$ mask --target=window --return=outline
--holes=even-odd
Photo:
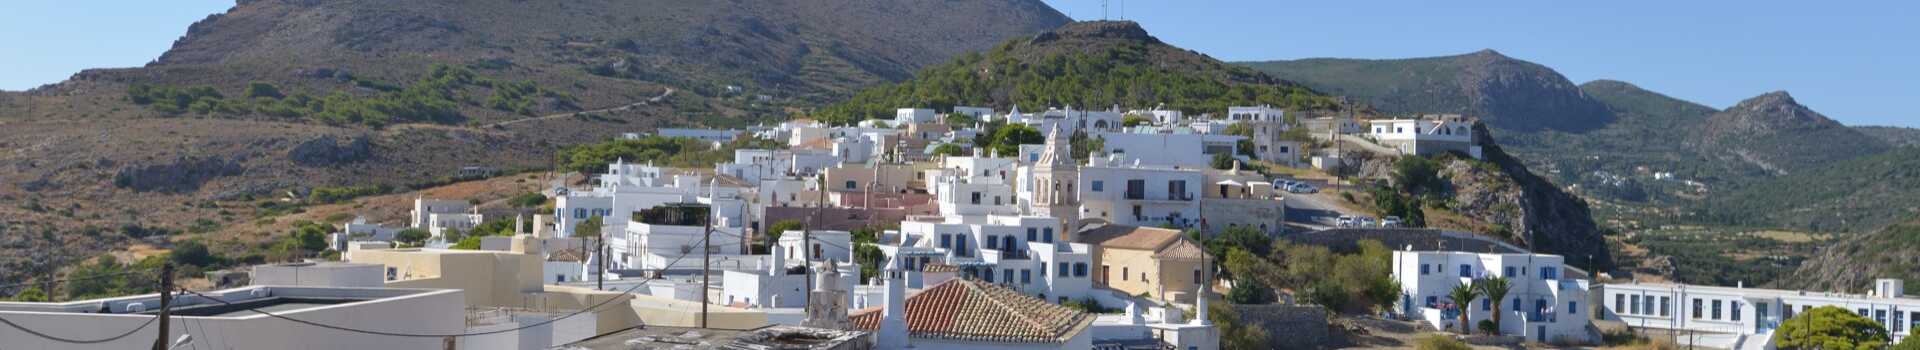
[[[1882,324],[1887,324],[1887,310],[1874,310],[1874,319],[1878,322]]]
[[[1770,307],[1769,303],[1763,302],[1755,304],[1756,311],[1756,315],[1762,319],[1764,319],[1769,315]]]
[[[848,180],[844,182],[845,189],[849,190],[853,190],[857,188],[857,182],[853,180]]]
[[[964,236],[957,238],[954,246],[955,246],[954,250],[956,251],[958,256],[966,257],[971,255],[967,247],[967,241]]]
[[[1613,309],[1617,313],[1627,313],[1626,298],[1626,294],[1615,294],[1615,301]]]
[[[1031,284],[1031,270],[1026,269],[1022,269],[1020,272],[1020,283],[1025,284]]]
[[[1168,182],[1168,199],[1173,200],[1182,200],[1187,198],[1186,183],[1184,180],[1173,180]]]
[[[1697,319],[1703,318],[1703,314],[1702,309],[1703,302],[1701,299],[1695,298],[1692,303],[1692,318]]]
[[[1438,304],[1437,301],[1438,301],[1436,296],[1429,296],[1427,297],[1426,298],[1426,305],[1430,307],[1434,306]]]
[[[993,204],[997,206],[1002,205],[1003,205],[1001,196],[994,196],[993,199]]]
[[[1144,283],[1151,283],[1146,272],[1144,272],[1140,274],[1140,280]]]
[[[1670,316],[1670,304],[1671,302],[1670,297],[1662,296],[1659,301],[1659,316]]]
[[[1504,267],[1502,276],[1511,278],[1511,277],[1516,275],[1516,267],[1507,266],[1509,267]]]
[[[1908,323],[1909,329],[1920,329],[1920,311],[1910,312],[1908,319]]]
[[[1569,301],[1566,313],[1570,315],[1577,314],[1578,310],[1578,303],[1574,301]]]
[[[1795,312],[1794,305],[1782,303],[1782,319],[1790,319],[1794,316]]]
[[[997,242],[998,240],[990,238],[985,240],[985,248],[988,249],[995,249],[995,250],[999,249]]]
[[[1074,273],[1075,277],[1085,277],[1087,274],[1087,264],[1083,263],[1074,263]]]
[[[1098,180],[1093,180],[1090,187],[1092,192],[1102,192],[1104,188],[1104,181]]]
[[[1111,273],[1110,269],[1111,265],[1103,265],[1102,268],[1100,279],[1103,283],[1110,280]]]
[[[1043,229],[1042,242],[1047,243],[1053,243],[1053,227],[1047,227]]]
[[[1711,311],[1710,318],[1713,320],[1718,320],[1722,319],[1723,300],[1711,300]]]
[[[976,205],[982,204],[982,194],[979,192],[971,192],[971,198],[970,203]]]
[[[1129,267],[1123,266],[1122,273],[1121,272],[1122,279],[1123,281],[1128,280],[1129,271]]]
[[[1010,269],[1003,269],[1004,277],[1005,277],[1003,281],[1006,283],[1012,283],[1014,278],[1014,270]]]
[[[1472,270],[1471,265],[1465,264],[1461,264],[1459,267],[1459,274],[1458,272],[1459,277],[1468,277],[1468,278],[1472,277]]]
[[[1507,311],[1521,310],[1521,298],[1516,297],[1511,300],[1511,306]]]
[[[1480,303],[1482,311],[1490,311],[1491,307],[1492,300],[1490,299],[1482,298]]]
[[[566,275],[564,274],[556,274],[555,277],[556,282],[560,282],[563,283],[567,281],[566,279]]]
[[[1070,274],[1069,268],[1070,264],[1063,262],[1057,263],[1056,274],[1059,277],[1068,277]]]
[[[1542,267],[1541,269],[1540,278],[1543,280],[1553,280],[1558,279],[1557,268],[1553,267]]]
[[[1905,313],[1897,311],[1893,313],[1893,322],[1891,323],[1894,332],[1904,332],[1907,325],[1905,318]]]
[[[573,211],[575,211],[575,218],[578,219],[584,219],[587,217],[586,210],[584,209],[577,208]]]
[[[1421,264],[1420,267],[1420,275],[1425,276],[1423,275],[1428,275],[1429,273],[1430,268],[1428,264]]]
[[[1630,298],[1631,301],[1629,314],[1641,314],[1641,295],[1632,295]]]
[[[940,237],[940,248],[952,248],[952,235],[942,234]]]
[[[1037,228],[1030,227],[1026,229],[1027,236],[1026,241],[1030,242],[1037,241]]]
[[[1650,315],[1655,313],[1655,297],[1651,296],[1645,296],[1642,301],[1643,305],[1642,310],[1645,312],[1641,314],[1644,314]]]
[[[1195,269],[1194,271],[1193,269],[1193,281],[1199,282],[1203,281],[1202,272],[1203,271],[1199,269]]]

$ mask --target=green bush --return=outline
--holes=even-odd
[[[1779,349],[1809,349],[1860,350],[1881,349],[1887,346],[1891,339],[1885,328],[1877,322],[1839,307],[1829,306],[1821,306],[1798,314],[1782,323],[1774,333],[1774,339]]]
[[[329,187],[315,188],[309,193],[308,202],[319,204],[333,204],[361,197],[382,194],[391,192],[392,187],[385,185],[372,185],[368,186]]]
[[[1472,350],[1471,346],[1451,336],[1438,333],[1432,333],[1417,338],[1415,342],[1415,349],[1420,350]]]

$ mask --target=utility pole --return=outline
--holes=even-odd
[[[806,273],[804,290],[808,292],[802,294],[805,302],[810,305],[813,286],[813,268],[811,264],[811,238],[810,233],[822,209],[826,204],[827,191],[824,172],[819,175],[821,184],[816,206],[803,226],[802,241],[800,245],[802,265]]]
[[[703,254],[702,272],[701,307],[700,328],[708,328],[709,324],[709,291],[711,286],[710,282],[711,272],[710,268],[712,247],[711,237],[712,233],[712,213],[710,206],[703,220],[703,238],[701,247]]]
[[[170,317],[169,312],[171,301],[171,291],[173,287],[173,278],[174,266],[170,261],[162,264],[160,279],[160,285],[158,323],[158,335],[152,346],[152,350],[167,350],[170,331]]]

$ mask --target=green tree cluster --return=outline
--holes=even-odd
[[[870,88],[841,103],[821,109],[815,116],[825,122],[841,124],[891,116],[897,107],[922,106],[947,111],[957,104],[983,104],[999,108],[1015,106],[1152,106],[1164,103],[1170,109],[1186,111],[1189,115],[1209,112],[1223,113],[1229,105],[1269,104],[1290,109],[1331,109],[1338,105],[1331,99],[1299,86],[1245,82],[1221,76],[1251,77],[1251,70],[1223,66],[1203,71],[1180,71],[1157,63],[1147,43],[1118,44],[1102,52],[1083,52],[1055,53],[1034,58],[1021,40],[1013,40],[985,53],[969,53],[948,63],[924,69],[912,80]]]
[[[458,111],[464,105],[476,105],[463,95],[478,88],[492,91],[484,107],[530,115],[543,99],[558,101],[568,108],[575,99],[568,94],[542,88],[532,81],[500,81],[480,76],[466,67],[436,64],[417,81],[404,87],[369,79],[353,78],[355,85],[379,91],[371,96],[351,94],[342,90],[320,96],[298,93],[287,94],[282,89],[267,82],[249,82],[242,98],[228,98],[210,86],[186,86],[136,84],[128,89],[129,99],[136,104],[146,106],[168,117],[187,114],[240,116],[245,115],[262,115],[281,118],[310,120],[333,125],[363,125],[376,128],[396,123],[419,122],[448,124],[461,122],[467,118]]]
[[[1821,306],[1802,312],[1783,322],[1774,332],[1774,341],[1779,349],[1793,350],[1810,349],[1835,350],[1861,350],[1882,349],[1889,345],[1891,339],[1885,327],[1876,321],[1835,306]]]
[[[394,189],[388,185],[375,185],[315,188],[308,194],[308,202],[315,204],[333,204],[361,197],[389,193]]]

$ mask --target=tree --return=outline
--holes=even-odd
[[[258,81],[249,82],[248,89],[244,95],[248,98],[264,98],[279,99],[285,97],[281,92],[278,87],[270,83]]]
[[[1404,156],[1394,162],[1391,177],[1392,183],[1402,191],[1411,194],[1442,191],[1445,187],[1438,174],[1438,170],[1442,166],[1436,161],[1422,156]]]
[[[1215,169],[1222,170],[1230,169],[1239,161],[1231,155],[1226,153],[1219,153],[1212,156],[1210,163],[1210,166]]]
[[[1148,125],[1153,124],[1151,120],[1140,115],[1132,114],[1128,114],[1123,117],[1122,126],[1127,127],[1132,127],[1142,125]]]
[[[517,208],[532,208],[539,207],[546,204],[548,198],[540,193],[534,192],[526,192],[510,198],[507,202],[510,206]]]
[[[1822,306],[1797,314],[1792,318],[1784,321],[1774,333],[1774,339],[1779,349],[1863,350],[1881,349],[1887,346],[1890,341],[1890,336],[1882,325],[1872,320],[1839,307],[1829,306]],[[1901,344],[1902,347],[1914,342],[1910,339]]]
[[[935,147],[932,153],[933,156],[939,156],[943,157],[948,156],[965,156],[966,154],[964,148],[956,144],[946,143]]]
[[[1464,334],[1471,333],[1471,324],[1468,310],[1471,303],[1478,296],[1480,292],[1475,284],[1469,283],[1463,283],[1455,286],[1450,290],[1448,295],[1455,306],[1458,316],[1458,322],[1459,331]]]
[[[1485,296],[1491,305],[1491,319],[1497,327],[1500,323],[1502,319],[1502,302],[1511,289],[1511,281],[1504,277],[1490,277],[1477,280],[1472,283],[1480,289],[1481,294]],[[1497,329],[1494,335],[1499,335]]]
[[[790,219],[776,222],[768,227],[764,236],[766,245],[771,246],[776,245],[782,234],[788,231],[801,231],[805,225],[802,221]]]
[[[394,235],[397,242],[407,246],[420,246],[431,238],[431,233],[425,230],[416,228],[410,228],[399,231]]]
[[[209,250],[207,246],[198,241],[187,241],[179,244],[168,254],[170,260],[177,264],[201,267],[206,267],[216,263],[218,259]]]
[[[1245,250],[1235,247],[1229,248],[1222,265],[1233,278],[1234,287],[1227,296],[1228,301],[1237,304],[1262,304],[1270,302],[1271,289],[1261,278],[1269,269],[1269,263]]]
[[[1910,335],[1892,347],[1892,350],[1920,350],[1920,336]]]
[[[482,245],[482,236],[476,235],[470,235],[460,240],[451,246],[451,249],[468,250],[479,250]]]
[[[1019,145],[1026,144],[1044,144],[1046,136],[1042,132],[1024,124],[1011,124],[997,128],[992,138],[991,149],[1002,155],[1011,155],[1018,154]]]
[[[603,216],[594,215],[574,227],[573,236],[588,239],[597,239],[602,235],[603,223]]]
[[[45,302],[49,301],[48,295],[37,286],[31,286],[14,295],[11,300],[22,302]]]
[[[1225,303],[1209,303],[1209,318],[1218,328],[1222,332],[1219,344],[1221,349],[1262,349],[1272,347],[1268,344],[1269,335],[1264,329],[1251,324],[1244,324],[1248,322],[1240,316],[1234,309]]]
[[[1366,288],[1365,295],[1374,302],[1376,311],[1382,311],[1391,307],[1402,292],[1402,286],[1398,281],[1389,275],[1373,278]]]

